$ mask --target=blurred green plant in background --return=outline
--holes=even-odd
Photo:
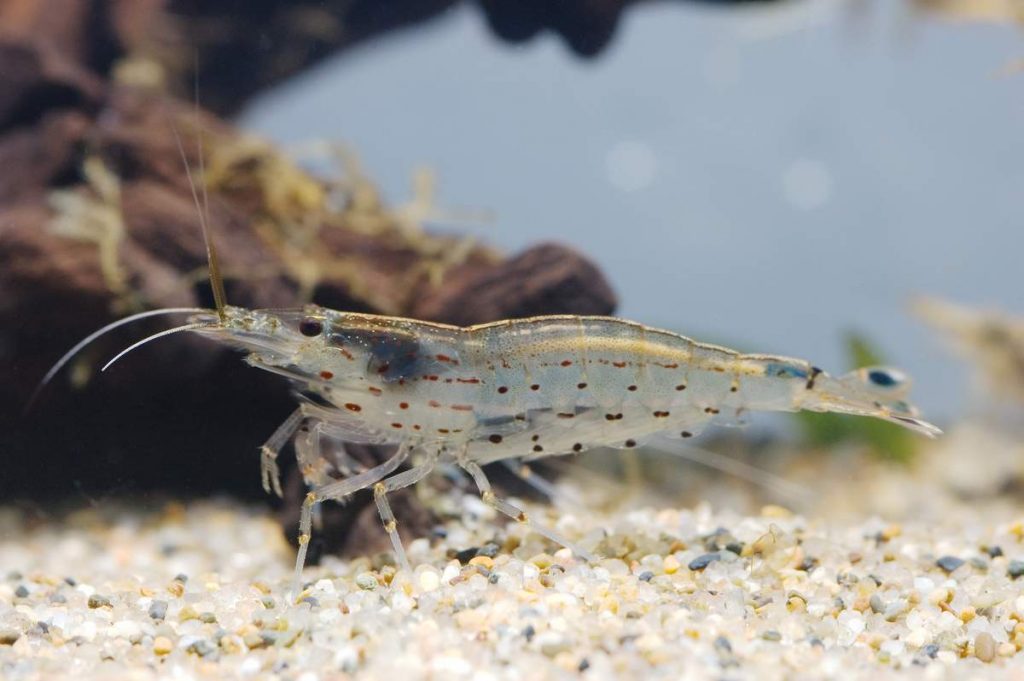
[[[795,414],[803,443],[814,447],[829,448],[851,443],[867,446],[876,457],[907,465],[914,457],[919,442],[912,432],[897,425],[876,419],[853,418],[839,414],[802,411]],[[861,367],[884,365],[886,361],[880,350],[863,335],[855,332],[850,332],[844,337],[849,370]]]

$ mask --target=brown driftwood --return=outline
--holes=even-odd
[[[209,189],[209,223],[222,260],[230,303],[252,307],[292,306],[311,300],[334,308],[396,314],[461,324],[548,313],[610,313],[615,299],[596,268],[569,248],[547,243],[508,258],[485,246],[422,232],[415,218],[380,203],[367,180],[350,171],[344,186],[300,172],[271,147],[251,144],[224,122],[168,95],[146,79],[118,75],[112,55],[130,33],[118,32],[161,4],[28,2],[0,4],[0,51],[6,77],[0,89],[0,377],[0,448],[6,454],[0,499],[59,499],[155,491],[191,494],[227,492],[253,498],[259,495],[256,449],[291,408],[289,388],[276,378],[247,368],[233,354],[186,335],[138,351],[101,377],[95,368],[125,344],[172,322],[141,323],[96,342],[46,388],[29,416],[18,416],[41,377],[58,357],[84,335],[132,311],[171,306],[210,306],[204,271],[206,257],[191,188],[176,141],[179,134],[198,185]],[[373,547],[383,535],[361,497],[351,504],[325,509],[323,538],[329,550]],[[395,495],[405,531],[432,522],[414,495]],[[292,522],[302,490],[294,471],[286,471],[289,494],[281,514],[287,526]],[[68,15],[50,26],[32,12],[44,7]],[[384,453],[370,448],[352,449],[369,466]],[[91,13],[115,6],[133,6],[129,15]],[[91,21],[102,27],[95,35],[80,32]],[[340,209],[325,198],[345,198]]]

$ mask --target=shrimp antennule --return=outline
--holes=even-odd
[[[149,342],[169,335],[184,331],[191,331],[211,327],[206,323],[190,323],[181,326],[159,332],[134,343],[121,351],[110,360],[101,368],[101,372],[106,370],[123,356]]]

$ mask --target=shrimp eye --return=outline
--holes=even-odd
[[[320,335],[323,330],[323,325],[321,321],[315,318],[307,317],[302,320],[299,324],[299,330],[302,335],[309,337],[314,337]]]
[[[900,384],[901,380],[891,372],[879,369],[868,371],[868,380],[874,385],[881,388],[889,388],[894,387]]]

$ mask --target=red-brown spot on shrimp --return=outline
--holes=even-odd
[[[659,366],[666,369],[676,369],[680,366],[679,365],[678,363],[655,363]]]
[[[535,434],[531,437],[531,441],[534,442],[538,442],[540,438],[539,434]]]
[[[681,391],[685,390],[687,386],[684,384],[679,384],[675,386],[675,390],[677,391]]]
[[[693,436],[693,433],[692,433],[688,431],[682,431],[681,433],[681,437],[685,438],[689,438]]]
[[[540,389],[540,385],[538,384],[534,384],[530,385],[530,390],[534,391],[538,391]]]
[[[421,430],[421,426],[419,424],[415,424],[411,427],[416,431],[420,431]]]
[[[612,365],[616,368],[624,368],[627,366],[627,362],[623,361],[619,361],[621,362],[612,362]]]
[[[564,360],[559,364],[563,367],[568,367],[572,365],[573,364],[572,360]]]
[[[543,451],[543,447],[540,445],[535,445],[533,448],[533,452],[534,452],[538,453]]]
[[[465,404],[455,404],[451,405],[451,410],[462,411],[473,411],[473,406]]]
[[[324,370],[319,373],[319,374],[322,379],[327,380],[331,380],[334,376],[333,372],[325,370]]]
[[[404,410],[409,408],[409,404],[406,402],[401,402],[400,404],[399,402],[399,407]]]
[[[506,386],[499,386],[496,391],[500,394],[504,394],[508,392],[508,387]]]
[[[574,418],[576,414],[572,413],[561,412],[557,414],[558,418],[569,419]]]
[[[708,414],[715,415],[720,413],[720,410],[716,408],[711,407],[707,407],[703,410]]]
[[[624,446],[627,448],[632,448],[636,446],[636,441],[632,439],[629,439],[625,441]]]
[[[374,386],[369,386],[368,391],[372,394],[376,396],[378,396],[382,395],[383,391],[381,389]]]
[[[383,374],[387,373],[390,368],[390,364],[385,362],[378,367],[377,372],[379,374]]]
[[[488,439],[491,443],[495,444],[499,444],[503,442],[503,437],[499,434],[491,434]]]
[[[738,386],[736,385],[734,385],[730,387],[730,392],[735,393],[738,391]]]
[[[525,414],[519,413],[521,414],[516,414],[514,417],[515,420],[520,421],[526,421],[527,419]]]
[[[578,452],[582,451],[583,447],[584,446],[580,443],[574,443],[572,447],[573,452]]]
[[[713,365],[712,370],[716,372],[723,373],[725,372],[725,368],[721,366],[714,366]]]
[[[451,357],[444,354],[438,354],[434,357],[439,361],[447,363],[454,363]]]
[[[344,348],[338,348],[339,351],[347,360],[352,361],[355,359],[353,354]]]
[[[436,375],[425,375],[423,376],[424,380],[433,381],[438,381],[440,376]]]
[[[435,400],[430,400],[429,399],[428,404],[430,407],[437,408],[441,407],[441,403]]]
[[[618,413],[614,414],[608,413],[610,414],[606,414],[606,420],[610,421],[621,420],[623,417],[623,413]]]
[[[443,434],[449,434],[451,430],[443,428],[439,428],[438,431],[438,433]]]
[[[586,389],[588,385],[587,383],[583,382],[577,384],[577,388],[581,390]]]
[[[654,417],[659,418],[666,418],[670,415],[670,411],[654,411],[653,413]]]
[[[359,412],[363,408],[359,404],[355,403],[346,403],[344,406],[349,410],[355,412]]]
[[[396,429],[400,429],[403,427],[403,423],[395,422],[391,424],[391,427]]]
[[[637,390],[637,386],[635,385],[631,385],[627,387],[627,390],[631,392],[635,392]]]
[[[476,378],[456,378],[457,382],[465,384],[479,384],[481,379]]]

